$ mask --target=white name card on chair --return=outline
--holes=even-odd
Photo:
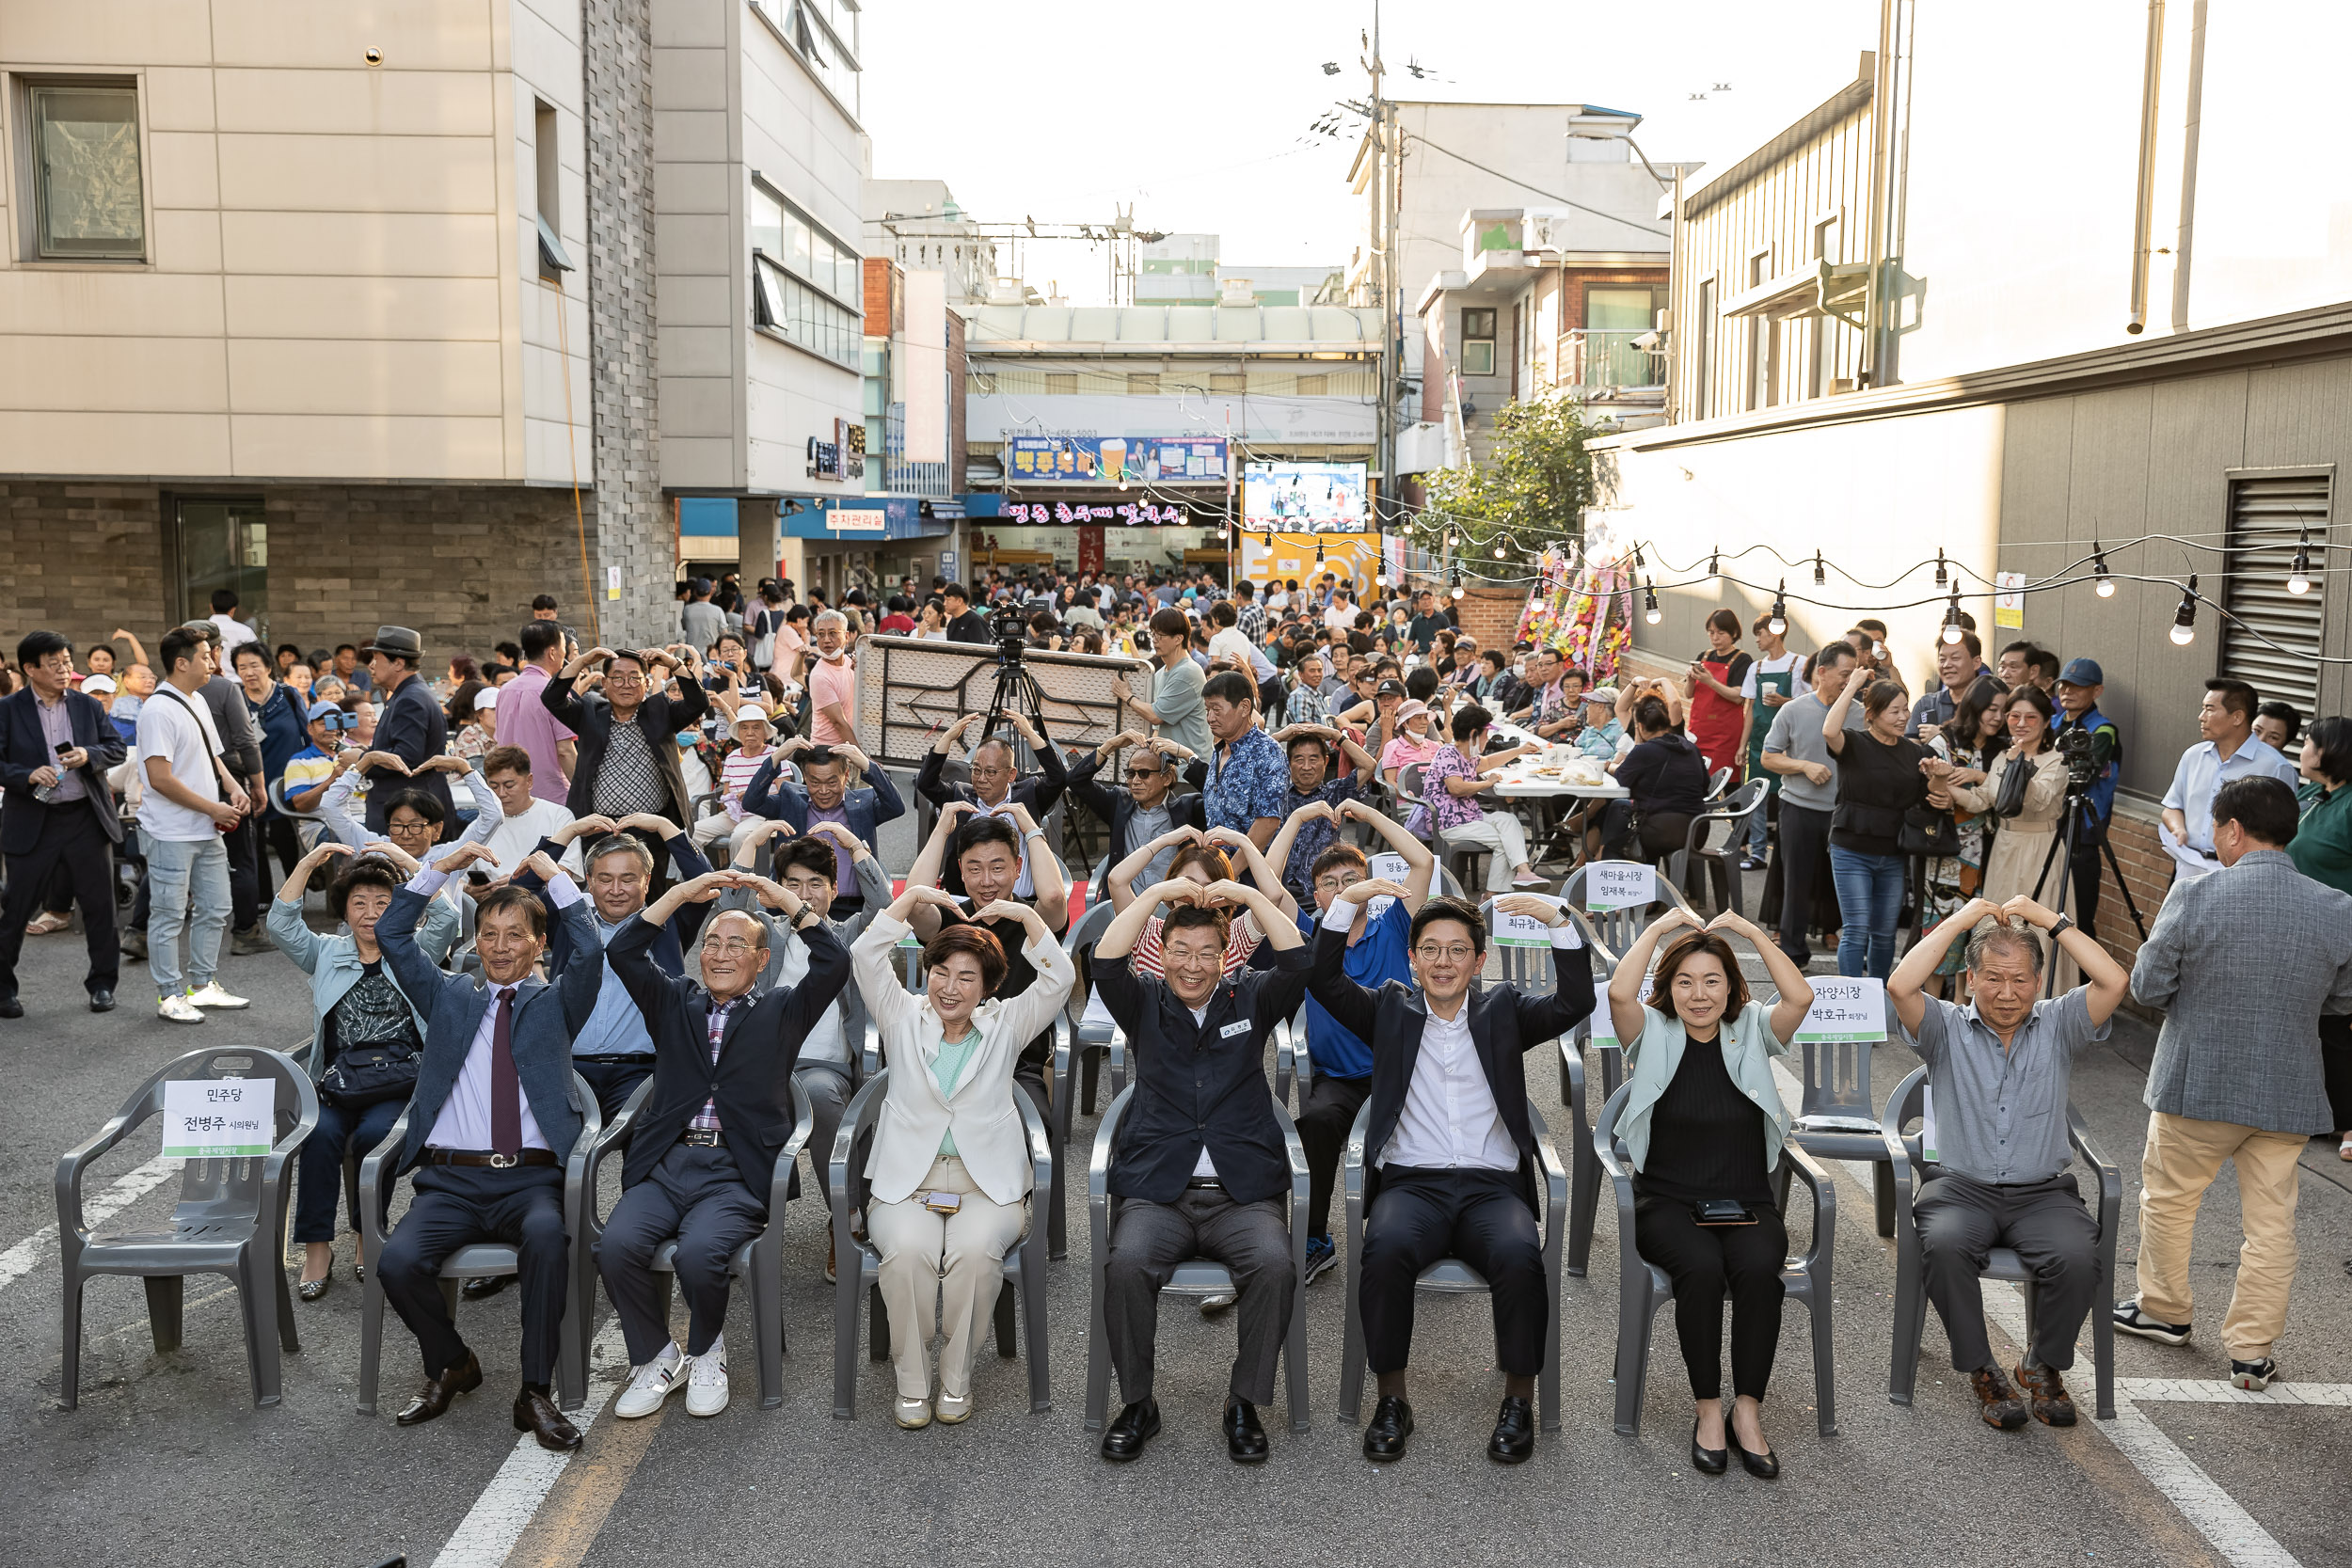
[[[1553,930],[1545,921],[1533,916],[1498,911],[1494,938],[1495,942],[1501,946],[1549,947],[1551,943]],[[1555,908],[1562,907],[1563,900],[1548,895],[1534,895]]]
[[[1621,1048],[1621,1042],[1616,1038],[1615,1026],[1609,997],[1609,979],[1597,977],[1595,982],[1596,1004],[1589,1024],[1589,1045],[1596,1049]],[[1653,974],[1645,974],[1638,999],[1646,1005],[1653,994],[1655,977]]]
[[[1403,856],[1392,851],[1385,851],[1368,856],[1367,872],[1369,879],[1390,880],[1403,886],[1409,874],[1409,866]],[[1394,900],[1381,895],[1371,901],[1366,910],[1367,920],[1377,920]]]
[[[1653,866],[1641,862],[1596,861],[1585,866],[1586,910],[1594,912],[1646,906],[1657,898]]]
[[[164,1085],[162,1157],[194,1159],[267,1156],[273,1144],[275,1079],[206,1079],[167,1081]]]
[[[1813,1000],[1794,1037],[1794,1043],[1823,1044],[1881,1041],[1886,1038],[1883,980],[1871,977],[1812,977]]]

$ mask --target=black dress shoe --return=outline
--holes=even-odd
[[[526,1384],[516,1396],[513,1409],[513,1424],[516,1431],[532,1433],[541,1448],[556,1451],[571,1451],[580,1448],[582,1441],[580,1432],[564,1415],[545,1388]]]
[[[1263,1464],[1271,1451],[1266,1434],[1253,1405],[1245,1401],[1235,1399],[1229,1402],[1223,1418],[1223,1428],[1232,1460],[1236,1464],[1252,1465]]]
[[[1695,1417],[1690,1449],[1692,1465],[1703,1474],[1719,1475],[1725,1473],[1728,1464],[1728,1453],[1726,1448],[1708,1449],[1701,1446],[1697,1436],[1697,1421]]]
[[[113,1010],[117,1003],[112,989],[101,988],[90,991],[88,999],[88,1009],[95,1014]]]
[[[478,1301],[497,1294],[519,1277],[515,1275],[469,1278],[461,1286],[461,1298],[468,1301]]]
[[[1746,1449],[1735,1433],[1729,1439],[1739,1452],[1742,1466],[1752,1476],[1765,1480],[1775,1480],[1780,1473],[1776,1455],[1769,1449],[1759,1454]]]
[[[1535,1440],[1535,1422],[1531,1400],[1523,1397],[1505,1396],[1502,1402],[1497,1421],[1486,1449],[1487,1457],[1499,1463],[1512,1465],[1523,1463],[1533,1455]]]
[[[484,1381],[477,1357],[469,1350],[462,1361],[449,1368],[437,1377],[429,1378],[409,1404],[395,1416],[396,1426],[408,1427],[435,1419],[444,1413],[456,1396],[478,1388]]]
[[[1155,1399],[1148,1399],[1123,1406],[1103,1436],[1100,1454],[1106,1462],[1128,1463],[1138,1457],[1148,1442],[1160,1432],[1161,1422]]]
[[[0,998],[0,1019],[11,1020],[20,1019],[24,1016],[24,1008],[18,997],[11,995]]]
[[[1412,1412],[1406,1401],[1400,1396],[1382,1396],[1377,1401],[1373,1418],[1366,1430],[1362,1444],[1364,1458],[1375,1463],[1391,1462],[1404,1457],[1407,1441],[1414,1429]]]

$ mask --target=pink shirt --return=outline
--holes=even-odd
[[[575,733],[559,721],[546,706],[541,697],[550,680],[545,670],[529,664],[499,692],[500,744],[518,746],[531,754],[532,796],[562,804],[567,800],[567,786],[557,752],[558,741],[576,739]]]
[[[830,721],[824,710],[834,704],[853,723],[855,716],[855,679],[853,657],[846,656],[835,663],[818,658],[809,665],[807,677],[813,710],[812,737],[818,744],[835,745],[852,742],[854,737],[850,731]]]

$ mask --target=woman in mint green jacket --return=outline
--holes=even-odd
[[[1691,1459],[1702,1473],[1720,1474],[1727,1467],[1727,1424],[1749,1473],[1771,1480],[1779,1467],[1760,1427],[1760,1407],[1779,1336],[1787,1236],[1771,1184],[1790,1123],[1771,1070],[1770,1057],[1785,1054],[1814,997],[1803,972],[1748,920],[1728,911],[1705,924],[1678,906],[1643,931],[1614,969],[1608,994],[1617,1038],[1624,1041],[1628,1095],[1615,1124],[1634,1171],[1636,1244],[1643,1258],[1666,1272],[1675,1292],[1677,1331],[1696,1406]],[[1727,934],[1741,937],[1762,956],[1779,992],[1773,1005],[1751,999]],[[1721,1398],[1723,1316],[1726,1291],[1732,1299],[1733,1407],[1727,1413]],[[1649,1004],[1641,995],[1653,951],[1679,927],[1691,927],[1660,955]]]

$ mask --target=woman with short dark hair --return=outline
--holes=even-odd
[[[1641,991],[1653,950],[1679,926],[1700,927],[1696,917],[1678,906],[1644,930],[1616,966],[1607,994],[1615,1034],[1625,1043],[1626,1099],[1615,1123],[1634,1175],[1636,1243],[1642,1258],[1666,1272],[1675,1294],[1677,1333],[1697,1407],[1690,1457],[1702,1473],[1720,1474],[1727,1467],[1726,1426],[1749,1473],[1771,1480],[1779,1467],[1760,1427],[1760,1408],[1777,1346],[1788,1239],[1772,1184],[1791,1123],[1770,1067],[1771,1058],[1785,1054],[1814,997],[1803,971],[1752,923],[1733,913],[1676,938],[1660,958],[1647,1002]],[[1762,957],[1778,991],[1772,1006],[1752,999],[1725,931],[1741,937]],[[1721,1401],[1722,1323],[1726,1293],[1732,1302],[1731,1350],[1734,1407],[1726,1412]]]
[[[999,1289],[1003,1256],[1019,1238],[1033,1173],[1013,1076],[1025,1046],[1059,1013],[1076,977],[1071,959],[1035,908],[1015,900],[997,900],[974,913],[973,922],[1018,921],[1027,933],[1022,955],[1038,977],[1016,996],[994,998],[1009,962],[995,934],[973,923],[942,929],[924,948],[925,990],[918,1000],[898,981],[894,948],[912,932],[911,915],[925,903],[961,913],[961,902],[939,888],[911,884],[850,949],[854,974],[891,1071],[865,1174],[870,1181],[866,1231],[880,1255],[880,1286],[891,1323],[898,1393],[895,1419],[904,1429],[963,1421],[972,1413],[971,1367]],[[944,1334],[935,1405],[929,1364],[933,1332]]]
[[[413,1059],[421,1050],[425,1017],[401,990],[375,940],[374,927],[417,864],[398,849],[356,856],[348,846],[329,840],[299,860],[270,904],[265,924],[270,941],[310,976],[315,1026],[308,1066],[319,1092],[319,1120],[299,1152],[293,1239],[306,1249],[298,1293],[304,1301],[316,1301],[331,1285],[335,1209],[347,1148],[363,1155],[384,1140],[409,1098],[414,1082]],[[415,941],[429,960],[441,963],[459,934],[459,913],[446,899],[434,898],[421,916]],[[310,880],[322,865],[340,856],[348,861],[326,893],[328,911],[344,930],[325,937],[311,931],[301,911]],[[371,1057],[367,1071],[331,1071],[361,1049]]]

